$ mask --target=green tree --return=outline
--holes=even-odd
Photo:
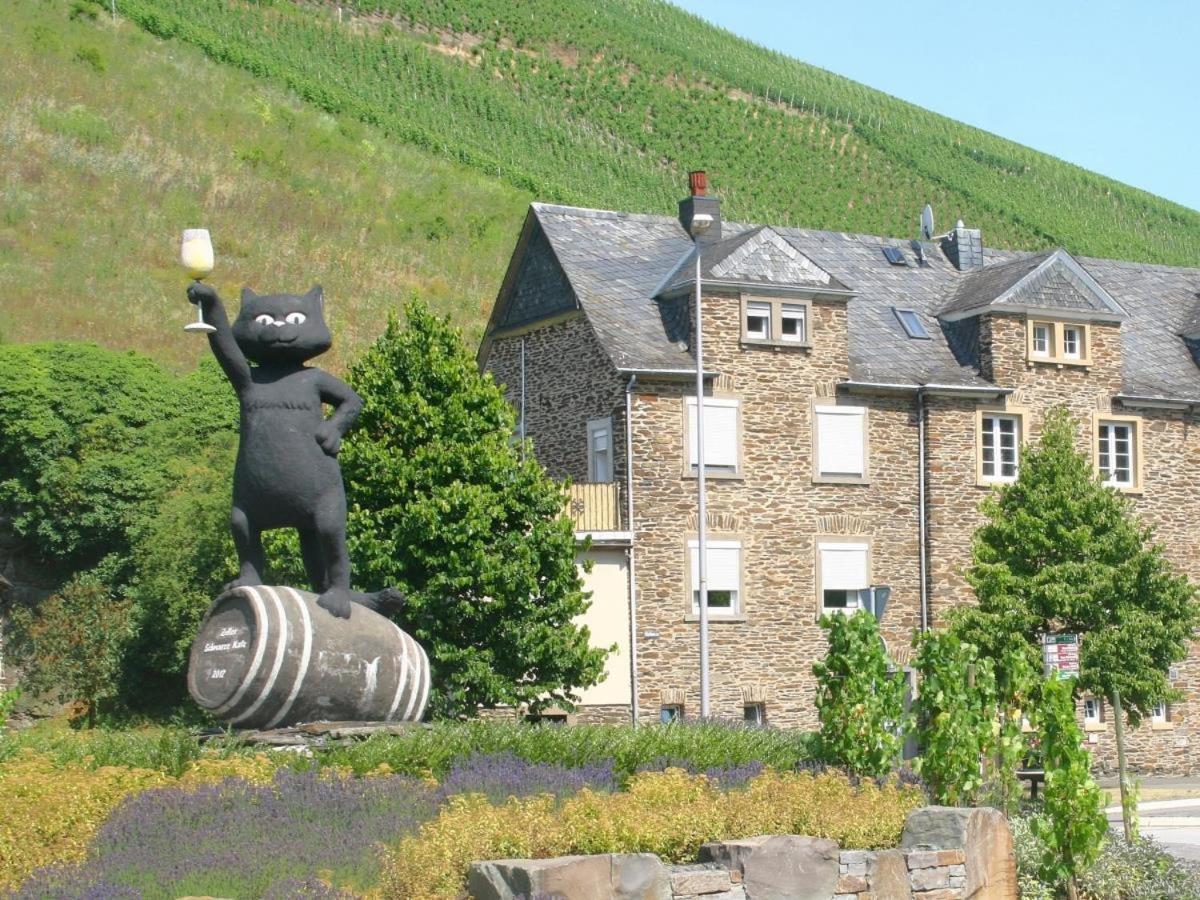
[[[813,664],[812,670],[817,679],[816,706],[821,727],[817,737],[818,754],[822,760],[861,775],[882,776],[891,771],[898,762],[903,743],[904,723],[904,681],[902,673],[891,671],[875,617],[861,609],[852,615],[823,616],[819,624],[828,632],[829,649],[824,661]]]
[[[1170,664],[1183,660],[1199,618],[1194,587],[1172,568],[1149,528],[1141,524],[1126,497],[1101,483],[1087,457],[1074,448],[1075,423],[1063,409],[1046,416],[1039,447],[1025,450],[1018,479],[985,499],[981,507],[988,520],[975,534],[972,564],[966,575],[980,603],[953,615],[954,630],[1001,666],[1013,653],[1023,653],[1040,668],[1039,641],[1044,632],[1081,633],[1081,674],[1076,688],[1109,698],[1117,688],[1134,725],[1157,703],[1175,696],[1165,676]]]
[[[927,632],[918,636],[915,668],[920,677],[918,694],[914,704],[917,733],[921,754],[913,765],[925,779],[936,801],[950,805],[968,805],[976,801],[984,785],[984,761],[995,749],[999,733],[995,676],[990,660],[980,658],[976,648],[949,632]]]
[[[1042,687],[1040,704],[1036,713],[1046,776],[1042,812],[1033,822],[1033,830],[1042,843],[1041,876],[1046,882],[1066,885],[1068,897],[1077,897],[1076,880],[1096,859],[1108,830],[1100,789],[1091,775],[1091,756],[1082,745],[1083,736],[1076,721],[1072,679],[1046,681]]]
[[[430,706],[435,715],[461,715],[498,704],[571,703],[576,688],[594,685],[602,675],[605,651],[588,647],[589,631],[572,623],[589,606],[575,564],[576,547],[570,521],[564,516],[565,490],[513,442],[515,414],[490,376],[481,374],[457,332],[416,299],[406,305],[407,328],[392,320],[378,342],[352,368],[349,380],[366,404],[356,429],[347,437],[341,456],[350,507],[348,533],[357,586],[369,590],[396,585],[409,596],[397,620],[428,649],[436,682]]]
[[[132,603],[113,597],[107,588],[94,578],[82,577],[70,582],[60,591],[33,609],[21,607],[13,612],[10,623],[10,640],[14,656],[21,668],[23,684],[37,694],[51,697],[60,702],[82,701],[86,704],[87,726],[95,726],[98,704],[116,695],[123,657],[133,630]]]

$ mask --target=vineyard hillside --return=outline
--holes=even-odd
[[[0,284],[21,300],[0,317],[4,337],[89,336],[170,356],[160,337],[143,337],[153,320],[178,307],[161,299],[154,315],[111,318],[116,311],[178,292],[178,276],[168,265],[176,229],[204,220],[217,237],[222,285],[246,281],[277,288],[320,277],[342,303],[343,355],[362,344],[403,290],[418,288],[477,336],[529,199],[665,214],[673,211],[689,168],[706,167],[730,218],[913,237],[920,206],[931,201],[942,226],[961,216],[995,246],[1031,248],[1060,245],[1077,254],[1194,265],[1200,260],[1200,214],[744,41],[659,0],[344,0],[340,4],[283,0],[118,0],[115,26],[88,0],[14,0],[16,26],[0,36],[0,50],[19,61],[0,74],[7,147],[0,182],[39,227],[37,240],[0,218]],[[47,275],[58,317],[31,323],[29,309]],[[31,184],[21,168],[35,168],[43,180]]]

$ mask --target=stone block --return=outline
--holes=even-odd
[[[910,877],[911,885],[914,893],[949,887],[949,875],[945,868],[920,868],[912,871]]]
[[[916,850],[907,853],[907,864],[909,869],[912,870],[935,867],[942,865],[939,861],[939,852],[931,850]]]
[[[743,863],[743,877],[748,900],[826,900],[834,894],[839,875],[838,845],[831,840],[797,836],[774,836],[763,842],[750,853]]]
[[[835,889],[840,893],[854,894],[869,890],[868,882],[865,876],[851,875],[842,874],[839,878]]]
[[[870,882],[873,900],[911,900],[912,896],[907,865],[904,853],[898,850],[887,850],[876,854],[871,867]]]
[[[907,818],[901,842],[903,848],[913,850],[962,850],[966,883],[963,893],[975,900],[1010,900],[1017,897],[1016,863],[1010,829],[1003,814],[992,808],[957,808],[932,806],[914,810]]]
[[[840,854],[840,863],[847,868],[845,871],[849,874],[864,874],[871,861],[875,854],[871,851],[857,850],[843,850]]]
[[[744,862],[753,852],[772,836],[761,835],[746,838],[705,843],[700,847],[699,860],[703,863],[715,863],[732,872],[741,874],[744,870]]]
[[[747,900],[744,887],[740,885],[735,885],[729,890],[716,893],[711,893],[692,895],[685,895],[675,894],[675,900]]]
[[[676,897],[683,896],[716,894],[730,891],[732,887],[729,870],[717,865],[686,865],[670,867],[671,888]]]
[[[963,900],[966,896],[962,890],[950,889],[938,889],[929,891],[917,893],[913,895],[914,900]]]
[[[591,856],[571,856],[548,859],[507,859],[472,863],[468,878],[468,891],[473,900],[513,900],[532,897],[591,898],[595,900],[671,900],[670,880],[665,866],[654,854],[603,854]]]
[[[942,850],[938,851],[938,864],[950,866],[965,863],[965,856],[962,849],[952,849],[950,850]]]

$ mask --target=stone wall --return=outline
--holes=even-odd
[[[587,420],[612,415],[613,479],[623,480],[625,467],[624,398],[625,386],[583,315],[577,315],[528,332],[494,339],[486,365],[519,413],[521,392],[521,344],[525,345],[525,434],[532,438],[537,458],[554,478],[569,478],[574,482],[588,482]]]
[[[740,340],[740,302],[737,296],[714,295],[705,301],[706,364],[722,374],[712,392],[741,399],[742,469],[738,478],[708,478],[709,536],[737,538],[743,545],[742,614],[732,618],[710,617],[711,708],[714,716],[740,718],[750,697],[762,698],[768,723],[784,727],[814,727],[812,662],[826,652],[815,582],[814,554],[818,535],[850,536],[869,541],[877,579],[893,588],[883,631],[890,647],[906,648],[919,621],[916,428],[913,412],[904,400],[873,400],[867,415],[872,469],[863,484],[818,484],[813,481],[813,399],[834,397],[837,383],[848,378],[845,304],[815,302],[810,349],[743,346]],[[690,383],[644,381],[635,394],[633,412],[635,535],[639,596],[639,706],[643,721],[655,721],[664,702],[681,703],[687,715],[698,712],[698,630],[687,589],[687,540],[696,534],[696,479],[685,472],[685,397],[695,395]]]
[[[472,900],[576,900],[801,900],[1017,900],[1016,862],[1008,823],[997,810],[926,807],[909,814],[899,849],[873,851],[840,849],[832,840],[793,835],[766,835],[703,844],[699,863],[667,866],[651,854],[621,853],[539,859],[507,859],[472,863],[467,888]]]

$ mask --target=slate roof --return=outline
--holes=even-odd
[[[943,318],[953,319],[981,313],[988,310],[1018,312],[1029,310],[1057,310],[1119,320],[1125,317],[1124,309],[1069,254],[1059,248],[978,269],[964,274],[951,300],[939,313]]]
[[[766,287],[801,286],[837,292],[847,292],[846,286],[815,264],[777,230],[762,225],[746,228],[733,236],[704,246],[701,258],[702,281],[746,285],[761,285]],[[694,252],[688,252],[658,291],[658,295],[667,295],[694,287]]]
[[[1200,398],[1200,369],[1181,333],[1200,326],[1200,270],[1089,258],[1071,259],[1062,250],[1031,254],[985,248],[985,268],[960,273],[934,243],[921,244],[927,264],[918,266],[911,241],[876,236],[723,222],[722,233],[721,250],[706,269],[729,265],[726,275],[769,283],[801,257],[830,277],[830,284],[855,292],[848,304],[850,371],[852,381],[880,384],[986,386],[969,351],[973,319],[955,315],[986,306],[1017,288],[1005,302],[1015,307],[1055,306],[1122,319],[1120,328],[1124,345],[1124,394],[1141,397]],[[654,298],[669,284],[679,287],[692,275],[684,273],[693,245],[675,218],[536,204],[531,207],[601,344],[619,371],[685,372],[693,368],[679,303]],[[894,314],[894,308],[914,310],[934,340],[909,339]],[[903,251],[909,265],[892,265],[883,255],[884,246]],[[768,268],[745,270],[745,264],[761,265],[765,259]]]

